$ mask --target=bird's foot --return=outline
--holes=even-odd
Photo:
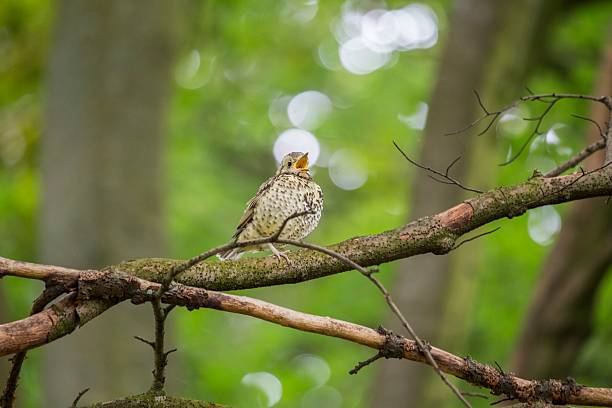
[[[268,244],[269,249],[270,249],[275,257],[280,261],[282,258],[287,264],[291,265],[292,263],[287,254],[275,248],[272,244]]]

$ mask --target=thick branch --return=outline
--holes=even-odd
[[[366,267],[425,253],[444,254],[450,250],[458,237],[492,221],[506,217],[511,218],[522,214],[531,208],[585,198],[612,194],[612,165],[587,175],[577,174],[547,178],[537,177],[517,186],[495,189],[464,202],[444,212],[419,219],[399,228],[377,234],[354,238],[329,247],[333,251],[346,256],[359,265]],[[175,280],[186,285],[219,290],[233,290],[300,282],[339,273],[351,269],[344,262],[310,251],[295,251],[289,254],[291,263],[287,264],[271,257],[233,261],[201,263],[179,275]],[[153,258],[125,262],[116,266],[118,270],[153,281],[162,281],[166,270],[181,261]]]
[[[463,202],[439,214],[420,218],[404,226],[377,234],[353,238],[328,247],[333,251],[345,256],[363,267],[377,265],[398,259],[426,253],[444,254],[451,250],[459,237],[497,219],[519,216],[529,209],[542,206],[593,197],[612,195],[612,166],[606,166],[596,171],[584,174],[580,173],[549,178],[537,177],[515,186],[498,188]],[[239,261],[205,262],[196,265],[176,277],[176,281],[186,285],[217,290],[234,290],[300,282],[351,270],[344,262],[313,251],[299,250],[289,254],[290,263],[280,262],[274,257],[244,259]],[[80,272],[71,269],[50,267],[36,268],[27,263],[8,260],[0,258],[0,276],[11,275],[43,280],[52,279],[73,283]],[[148,258],[124,262],[106,269],[124,272],[151,281],[162,282],[170,268],[183,263],[177,260],[154,258]]]
[[[70,333],[101,313],[117,302],[113,300],[91,300],[84,302],[76,301],[74,292],[41,312],[27,318],[0,326],[0,357],[31,349],[53,341]]]
[[[166,303],[185,306],[191,309],[202,307],[247,315],[295,329],[339,338],[379,350],[386,349],[388,337],[376,330],[341,320],[307,314],[278,306],[256,299],[173,284],[161,299]],[[612,404],[612,389],[581,387],[570,381],[530,381],[506,374],[497,369],[477,362],[469,358],[462,358],[432,346],[430,352],[441,370],[478,386],[489,388],[494,394],[507,396],[522,401],[532,401],[540,399],[559,403],[584,404],[604,406]],[[159,289],[160,285],[117,273],[85,272],[79,284],[82,299],[66,298],[53,307],[38,314],[20,321],[0,326],[0,355],[6,354],[6,338],[10,336],[13,344],[28,344],[28,349],[57,337],[58,333],[65,333],[66,329],[79,326],[78,304],[85,305],[91,303],[85,298],[101,296],[110,288],[129,288],[128,292],[138,301],[144,301]],[[416,342],[399,337],[405,359],[425,363],[426,359]],[[100,275],[105,275],[106,279],[100,279]]]

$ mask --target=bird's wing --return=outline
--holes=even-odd
[[[272,177],[262,184],[259,188],[255,196],[248,201],[247,206],[241,218],[234,234],[232,238],[237,239],[240,235],[246,228],[251,221],[253,220],[255,208],[256,208],[259,202],[261,197],[271,186],[276,179],[276,177]]]

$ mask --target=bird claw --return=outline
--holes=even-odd
[[[283,258],[287,264],[289,265],[293,264],[289,258],[286,253],[283,252],[276,249],[272,244],[268,244],[268,245],[274,256],[280,262]]]
[[[280,251],[276,254],[273,255],[278,259],[279,262],[282,260],[280,259],[284,259],[287,264],[291,266],[292,262],[287,255],[284,252],[280,252]]]

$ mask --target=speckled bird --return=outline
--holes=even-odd
[[[248,203],[243,215],[233,236],[233,242],[242,242],[271,236],[277,232],[285,221],[293,215],[305,212],[310,213],[289,220],[280,234],[280,238],[299,240],[305,237],[315,229],[320,219],[323,206],[323,196],[321,188],[313,181],[308,168],[308,153],[292,152],[284,157],[275,175],[262,184],[256,194]],[[280,252],[273,244],[269,243],[264,246],[256,247],[236,248],[220,254],[219,258],[223,260],[230,259],[238,259],[245,251],[261,250],[267,247],[278,258],[287,258],[285,254]]]

